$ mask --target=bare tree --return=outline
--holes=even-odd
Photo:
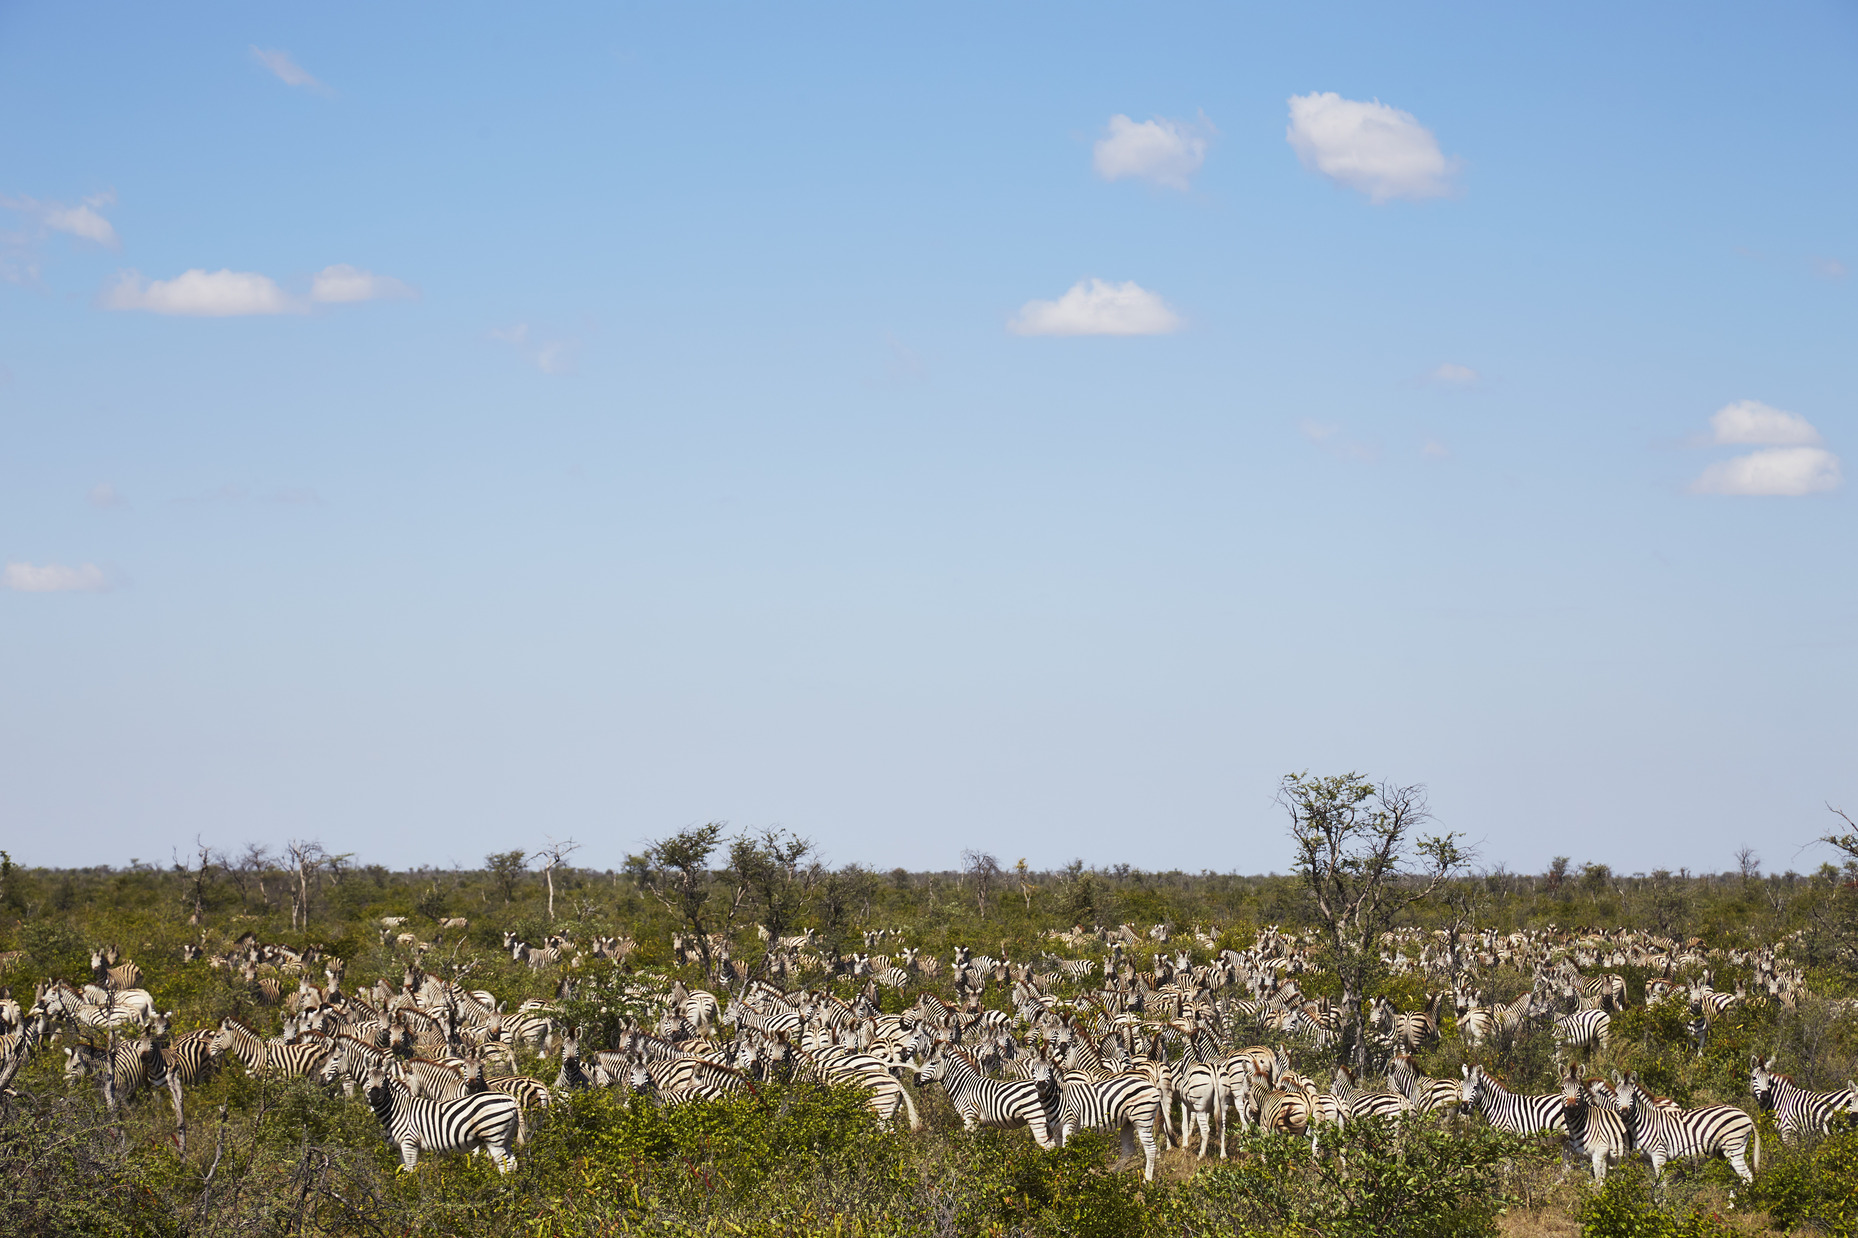
[[[566,858],[574,852],[580,849],[581,844],[570,838],[559,843],[550,836],[548,845],[536,852],[533,858],[546,861],[542,870],[547,885],[548,917],[552,923],[555,917],[554,909],[555,889],[553,879],[553,871],[564,864]]]
[[[192,907],[189,923],[196,926],[200,925],[204,918],[204,892],[211,879],[211,873],[217,862],[212,852],[197,836],[196,841],[197,858],[195,867],[184,865],[175,857],[175,870],[188,877],[188,893],[191,899]]]
[[[286,849],[295,878],[295,888],[292,892],[292,927],[299,930],[307,928],[311,893],[311,879],[325,869],[340,870],[342,865],[352,857],[352,853],[329,853],[319,841],[301,841],[293,839],[287,842]]]
[[[1843,821],[1851,829],[1847,833],[1823,835],[1815,841],[1826,843],[1844,852],[1853,860],[1858,860],[1858,821],[1854,821],[1844,810],[1832,806],[1828,803],[1826,807]]]
[[[1430,819],[1423,787],[1372,783],[1356,774],[1312,779],[1305,773],[1285,776],[1280,785],[1277,801],[1288,813],[1297,856],[1295,870],[1306,886],[1319,918],[1323,950],[1340,983],[1342,1027],[1337,1060],[1365,1074],[1367,1045],[1363,1002],[1381,969],[1380,938],[1409,906],[1429,897],[1472,857],[1457,845],[1458,834],[1419,836],[1415,830]]]
[[[971,850],[965,850],[961,857],[965,874],[973,880],[980,917],[985,920],[988,898],[1001,871],[997,858],[990,853]]]
[[[1024,899],[1027,912],[1030,913],[1030,898],[1033,888],[1026,859],[1022,857],[1015,863],[1014,870],[1020,891]]]
[[[1760,873],[1761,859],[1751,846],[1744,845],[1736,851],[1735,857],[1741,878],[1745,884],[1758,878]]]

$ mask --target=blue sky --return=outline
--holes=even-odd
[[[1746,843],[1773,868],[1816,866],[1828,802],[1858,807],[1858,544],[1843,460],[1857,449],[1858,17],[1848,5],[1669,5],[1498,12],[1487,6],[552,7],[6,6],[0,12],[0,481],[0,838],[18,861],[78,864],[167,858],[175,845],[311,838],[384,864],[475,863],[486,851],[573,835],[605,867],[648,838],[712,818],[812,835],[835,861],[946,868],[969,846],[1016,858],[1263,872],[1288,864],[1275,781],[1304,768],[1427,783],[1440,824],[1482,842],[1486,861],[1536,871],[1555,853],[1626,869],[1723,869]]]

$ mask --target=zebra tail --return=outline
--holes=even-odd
[[[1753,1133],[1752,1168],[1759,1172],[1761,1161],[1761,1138],[1758,1129]]]

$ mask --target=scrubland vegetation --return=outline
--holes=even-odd
[[[454,1051],[551,1086],[551,1103],[528,1107],[516,1171],[501,1175],[485,1157],[432,1151],[405,1173],[367,1102],[325,1078],[251,1069],[227,1052],[184,1088],[185,1147],[166,1093],[150,1087],[109,1107],[99,1077],[66,1080],[67,1048],[131,1043],[142,1023],[93,1030],[61,1017],[37,1049],[16,1047],[0,1120],[0,1227],[10,1234],[1488,1235],[1858,1233],[1858,1137],[1842,1116],[1789,1144],[1750,1094],[1750,1057],[1772,1058],[1803,1087],[1833,1093],[1858,1073],[1858,892],[1853,865],[1768,874],[1746,853],[1728,873],[1627,873],[1559,860],[1545,875],[1475,870],[1448,838],[1434,850],[1379,797],[1346,803],[1349,785],[1293,785],[1293,836],[1349,811],[1330,872],[1319,848],[1287,876],[1152,872],[1129,866],[1036,872],[975,852],[944,873],[818,865],[804,840],[707,828],[670,836],[616,872],[574,867],[572,846],[512,849],[475,870],[392,871],[312,846],[75,870],[0,868],[0,974],[26,1021],[44,985],[93,980],[93,951],[113,943],[170,1024],[159,1044],[234,1018],[267,1037],[335,1018],[351,996],[386,1014],[400,994],[413,1012],[441,993],[494,995],[512,1024],[454,1029]],[[1118,1040],[1150,1059],[1185,1060],[1203,1031],[1222,1052],[1266,1045],[1326,1089],[1339,1060],[1375,1089],[1393,1050],[1369,1002],[1438,1016],[1411,1054],[1420,1075],[1456,1081],[1479,1063],[1520,1093],[1553,1093],[1561,1079],[1552,1011],[1472,1041],[1465,1014],[1538,991],[1557,1001],[1554,977],[1621,977],[1624,995],[1607,999],[1608,1043],[1575,1052],[1586,1078],[1630,1072],[1683,1107],[1728,1103],[1757,1115],[1762,1152],[1750,1186],[1720,1157],[1669,1166],[1656,1188],[1644,1158],[1629,1155],[1599,1186],[1554,1136],[1506,1134],[1473,1112],[1358,1118],[1310,1139],[1249,1126],[1240,1096],[1225,1110],[1227,1157],[1167,1146],[1153,1182],[1110,1132],[1085,1131],[1047,1150],[1024,1129],[965,1129],[942,1084],[917,1085],[912,1063],[955,1042],[1010,1079],[1028,1059]],[[633,1027],[722,1055],[786,992],[809,1024],[868,1025],[863,1050],[891,1061],[923,1124],[879,1120],[869,1088],[826,1072],[739,1070],[746,1085],[713,1098],[654,1094],[600,1068]],[[1373,892],[1363,954],[1319,898]],[[561,1081],[567,1037],[594,1078],[582,1088]],[[715,994],[716,1014],[673,1028],[687,998]],[[1056,975],[1059,959],[1095,962],[1088,977]],[[1280,1079],[1258,1076],[1253,1108]],[[533,1041],[513,1030],[525,1001]],[[1360,982],[1355,1019],[1340,998]]]

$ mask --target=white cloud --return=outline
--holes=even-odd
[[[89,502],[93,507],[104,508],[124,507],[128,505],[126,497],[112,484],[105,482],[93,486],[89,493]]]
[[[1822,278],[1835,281],[1844,279],[1848,274],[1848,269],[1844,263],[1836,259],[1821,257],[1817,257],[1811,260],[1811,265],[1814,272]]]
[[[1299,423],[1299,429],[1309,440],[1324,450],[1339,457],[1373,463],[1380,457],[1380,449],[1378,445],[1347,438],[1339,426],[1303,418]]]
[[[1093,147],[1093,165],[1099,176],[1112,181],[1126,176],[1145,179],[1183,191],[1189,188],[1189,178],[1202,167],[1208,142],[1201,130],[1211,125],[1191,125],[1159,117],[1138,124],[1122,113],[1110,117],[1104,135]]]
[[[271,50],[261,49],[254,45],[250,49],[254,57],[281,81],[290,86],[305,88],[321,94],[332,94],[327,86],[299,66],[289,54],[281,50]]]
[[[140,310],[167,315],[202,316],[231,316],[264,315],[300,312],[301,306],[288,297],[270,278],[260,274],[223,269],[213,273],[195,267],[170,280],[145,282],[137,271],[122,272],[116,285],[105,291],[100,300],[105,308],[117,310]]]
[[[415,289],[395,278],[375,274],[347,264],[336,264],[325,268],[314,277],[310,294],[310,301],[321,303],[354,303],[376,300],[416,298],[418,294]]]
[[[27,198],[0,198],[0,205],[35,217],[43,230],[60,232],[113,249],[120,248],[119,238],[112,224],[99,210],[113,204],[116,198],[112,190],[86,198],[76,205]]]
[[[528,324],[520,323],[512,327],[492,329],[489,333],[491,338],[513,345],[524,358],[544,373],[552,376],[572,373],[580,346],[579,339],[542,340],[534,338]]]
[[[1719,445],[1754,445],[1787,446],[1817,445],[1822,441],[1818,432],[1804,417],[1752,400],[1744,400],[1727,405],[1712,415],[1710,442]]]
[[[1690,486],[1692,493],[1714,495],[1795,497],[1837,489],[1842,481],[1840,462],[1831,452],[1819,447],[1771,447],[1709,466]]]
[[[1021,335],[1144,335],[1167,334],[1178,329],[1182,321],[1158,294],[1141,288],[1133,280],[1118,285],[1094,278],[1080,281],[1055,301],[1030,300],[1008,324],[1008,330]]]
[[[1470,367],[1459,364],[1447,362],[1441,364],[1428,374],[1428,379],[1435,383],[1456,386],[1474,386],[1480,379],[1480,374]]]
[[[1419,199],[1446,196],[1454,191],[1451,179],[1458,169],[1458,160],[1444,157],[1433,134],[1408,113],[1378,102],[1345,99],[1333,92],[1315,93],[1289,98],[1290,122],[1285,136],[1306,168],[1366,194],[1377,204],[1398,198]]]
[[[37,565],[16,562],[7,564],[0,576],[0,586],[13,591],[36,593],[67,592],[94,592],[108,590],[109,583],[103,571],[94,564],[83,564],[75,567],[53,564]]]

